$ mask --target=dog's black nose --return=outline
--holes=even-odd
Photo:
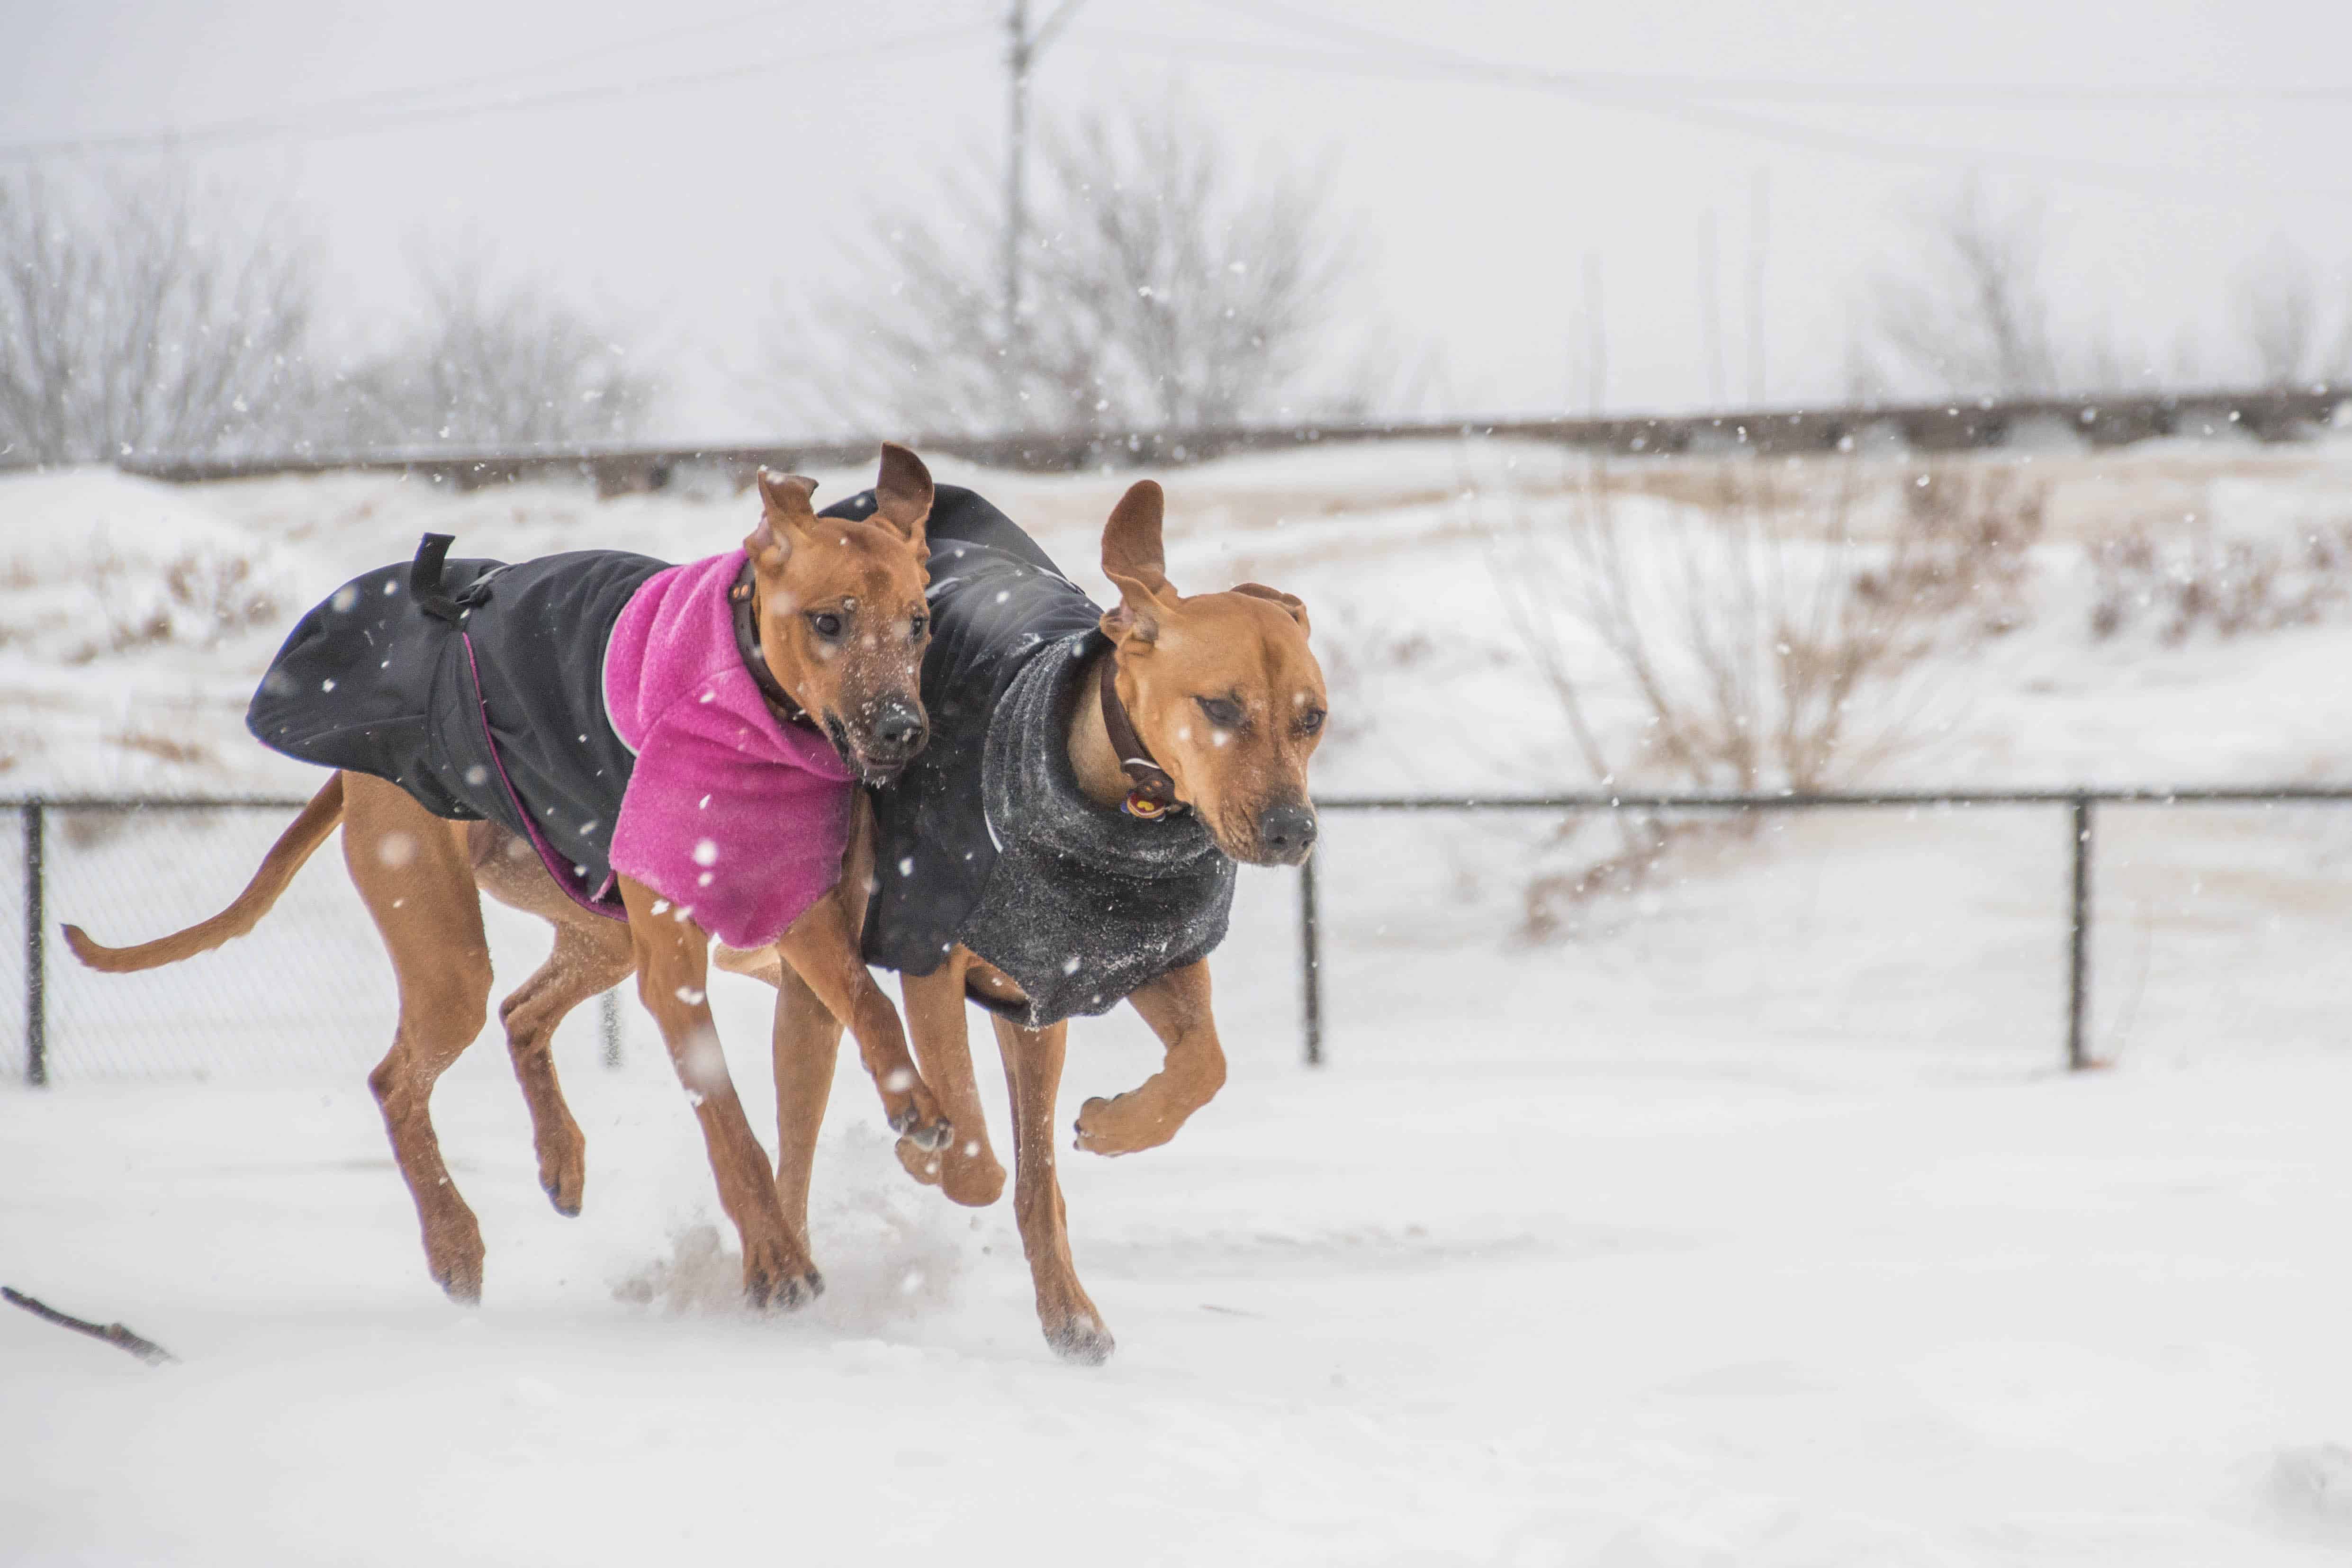
[[[1312,810],[1305,805],[1288,805],[1271,807],[1260,816],[1259,828],[1261,842],[1270,857],[1288,864],[1303,859],[1315,842],[1318,825]]]
[[[920,712],[904,704],[893,704],[885,708],[875,721],[873,738],[876,749],[887,752],[910,754],[920,747],[926,737],[926,723]]]

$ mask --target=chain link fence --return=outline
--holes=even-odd
[[[1940,1069],[2004,1073],[2352,1046],[2352,970],[2341,959],[2352,910],[2352,787],[2284,785],[2257,788],[1922,791],[1731,796],[1571,794],[1538,796],[1328,798],[1300,911],[1306,1058],[1447,1054],[1467,1063],[1490,1055],[1488,1041],[1536,1030],[1571,1051],[1763,1070],[1843,1047]],[[1673,843],[1673,850],[1586,894],[1543,895],[1623,838]]]
[[[7,1077],[52,1080],[363,1075],[388,1048],[398,1008],[393,972],[364,906],[350,888],[337,842],[317,852],[259,926],[221,952],[146,973],[105,975],[79,965],[58,933],[68,922],[113,946],[150,940],[215,914],[243,887],[302,803],[298,800],[245,799],[229,802],[149,800],[14,803],[23,831],[6,835],[0,872],[24,891],[0,917],[0,1004],[23,1023],[23,1048],[8,1053]],[[545,924],[485,900],[484,919],[499,975],[519,983],[550,951]],[[620,1044],[620,1010],[610,1005],[574,1016],[604,1031],[608,1059]]]
[[[2053,792],[1741,798],[1559,796],[1477,800],[1328,800],[1310,875],[1248,871],[1216,969],[1221,1029],[1236,1053],[1281,1053],[1289,1020],[1306,1018],[1307,1052],[1368,1069],[1511,1060],[1530,1034],[1574,1051],[1784,1064],[1835,1047],[2006,1073],[2107,1060],[2183,1060],[2286,1047],[2352,1046],[2352,968],[2341,960],[2352,908],[2352,789],[2280,790]],[[68,921],[112,944],[148,940],[214,914],[244,885],[301,801],[0,801],[24,830],[0,835],[0,884],[23,889],[0,904],[0,1016],[25,1021],[0,1078],[64,1080],[364,1074],[389,1044],[397,1005],[389,963],[333,845],[321,848],[259,927],[222,952],[146,973],[106,976],[81,968],[56,935]],[[1612,812],[1698,828],[1638,888],[1601,893],[1531,930],[1531,899],[1570,831],[1606,827]],[[502,996],[548,954],[545,924],[485,900],[485,921]],[[568,1036],[602,1033],[604,1059],[654,1040],[651,1023],[616,992],[565,1026]],[[1149,1043],[1121,1021],[1107,1037],[1148,1053]],[[748,1045],[757,1035],[749,998],[737,1033]]]

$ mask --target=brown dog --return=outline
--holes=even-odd
[[[1120,591],[1120,605],[1100,618],[1119,702],[1141,742],[1224,855],[1249,865],[1298,864],[1311,849],[1315,826],[1306,777],[1328,705],[1321,671],[1308,646],[1308,616],[1298,599],[1256,584],[1185,598],[1171,587],[1163,570],[1161,488],[1146,480],[1130,488],[1109,519],[1102,541],[1103,569]],[[1015,1207],[1045,1338],[1066,1358],[1098,1363],[1115,1344],[1074,1270],[1051,1134],[1068,1022],[1028,1029],[1000,1014],[1024,998],[1022,985],[980,953],[960,942],[929,974],[902,974],[902,996],[917,1057],[958,1134],[943,1150],[902,1138],[898,1152],[908,1171],[964,1205],[985,1206],[1001,1195],[1005,1174],[990,1146],[968,1047],[966,999],[991,1007],[1012,1100],[1016,1163]],[[1133,1091],[1086,1102],[1076,1121],[1076,1147],[1103,1155],[1123,1154],[1161,1145],[1219,1091],[1227,1073],[1212,1009],[1209,968],[1204,959],[1177,965],[1126,995],[1165,1046],[1164,1067]],[[1076,701],[1065,736],[1069,766],[1086,800],[1115,819],[1135,787],[1098,700]],[[840,1027],[803,995],[786,994],[778,1020],[779,1096],[824,1091]],[[772,956],[721,952],[720,965],[775,979],[782,971]],[[782,1119],[821,1115],[820,1103],[780,1110]],[[1092,694],[1100,670],[1090,668],[1078,685]],[[950,605],[934,593],[934,609],[946,626]],[[935,539],[935,566],[951,546]]]
[[[427,1105],[435,1081],[483,1028],[492,980],[478,893],[551,921],[557,931],[551,957],[499,1006],[514,1066],[532,1116],[541,1184],[560,1214],[578,1214],[584,1183],[584,1141],[560,1092],[549,1045],[569,1010],[635,973],[700,1121],[723,1207],[741,1237],[746,1292],[756,1304],[798,1305],[823,1289],[806,1237],[807,1173],[824,1100],[805,1088],[815,1068],[804,1051],[779,1052],[780,1165],[773,1180],[729,1077],[705,997],[709,939],[698,925],[645,885],[620,878],[626,923],[592,913],[565,895],[529,843],[488,821],[457,822],[434,816],[400,786],[362,773],[337,773],[276,844],[246,889],[223,913],[179,933],[131,948],[107,949],[69,925],[67,941],[85,964],[113,973],[153,968],[212,949],[253,928],[339,822],[347,867],[386,945],[399,982],[400,1016],[394,1046],[369,1079],[418,1213],[431,1276],[456,1300],[478,1300],[485,1252],[478,1225],[443,1162]],[[844,759],[870,779],[904,761],[908,713],[920,717],[919,668],[927,637],[925,523],[934,499],[931,477],[911,451],[886,445],[870,520],[819,521],[809,502],[814,481],[761,474],[761,519],[744,546],[756,573],[758,653],[784,692],[828,731]],[[824,892],[778,942],[780,1009],[801,1003],[852,1030],[894,1126],[917,1146],[940,1147],[951,1131],[908,1056],[900,1019],[857,955],[866,890],[861,875]]]

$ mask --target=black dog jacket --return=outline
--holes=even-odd
[[[1018,982],[1027,1005],[973,999],[1030,1028],[1108,1011],[1141,985],[1213,952],[1226,932],[1237,871],[1192,813],[1144,821],[1082,795],[1066,755],[1068,724],[1076,702],[1098,700],[1088,672],[1111,646],[1097,626],[1103,612],[1002,511],[962,487],[940,486],[929,524],[932,642],[924,662],[921,696],[932,728],[929,744],[892,785],[874,793],[877,889],[869,903],[862,946],[868,963],[914,974],[930,974],[959,942]],[[866,517],[875,508],[870,491],[828,507],[824,515]]]
[[[669,563],[623,552],[573,552],[512,564],[477,559],[441,561],[429,544],[415,563],[375,570],[351,581],[301,618],[276,657],[247,709],[247,729],[267,746],[301,760],[394,782],[436,816],[451,820],[492,820],[530,840],[565,891],[597,912],[622,917],[608,856],[633,758],[606,719],[602,662],[614,623],[638,587]]]

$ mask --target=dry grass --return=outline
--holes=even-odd
[[[2093,638],[2105,641],[2146,627],[2167,644],[2179,644],[2201,630],[2224,638],[2316,624],[2352,608],[2352,519],[2308,530],[2299,542],[2216,538],[2209,531],[2168,540],[2156,527],[2142,522],[2093,546],[2088,552],[2095,582],[2088,628]]]
[[[184,741],[148,731],[132,731],[108,737],[115,745],[179,765],[204,766],[217,763],[217,754],[209,747],[200,742]]]
[[[1607,786],[1642,782],[1703,792],[1821,791],[1855,783],[1918,740],[1925,709],[1913,676],[1932,654],[2013,632],[2029,616],[2033,546],[2044,531],[2044,490],[2011,470],[1969,466],[1916,468],[1892,525],[1865,524],[1862,497],[1877,477],[1852,466],[1842,487],[1788,480],[1784,467],[1733,459],[1717,465],[1709,504],[1662,514],[1644,506],[1634,522],[1605,465],[1593,464],[1561,527],[1521,511],[1489,559],[1512,624],[1596,782]],[[1553,864],[1537,868],[1527,884],[1525,930],[1537,937],[1562,930],[1570,909],[1597,895],[1633,892],[1654,875],[1689,826],[1620,813],[1615,847],[1595,858],[1580,833],[1563,831]],[[1604,700],[1630,697],[1638,725],[1597,723]]]
[[[163,593],[160,599],[140,588],[138,569],[120,554],[111,553],[90,560],[86,566],[88,586],[99,607],[100,635],[83,643],[68,660],[82,665],[106,656],[190,640],[207,646],[284,617],[283,605],[261,582],[261,574],[249,558],[191,552],[166,563],[161,575]]]

